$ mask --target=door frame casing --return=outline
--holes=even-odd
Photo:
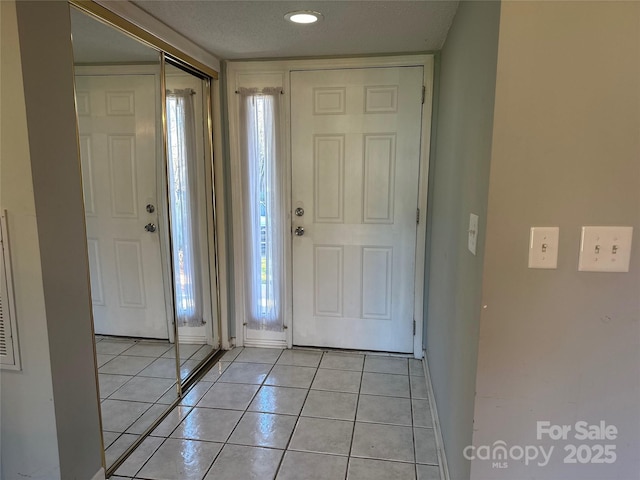
[[[418,196],[417,207],[420,211],[420,220],[417,226],[415,260],[413,317],[415,324],[413,353],[415,358],[422,358],[423,353],[422,340],[424,301],[424,287],[427,195],[433,95],[434,55],[430,54],[398,56],[301,60],[248,61],[233,61],[228,63],[227,76],[227,94],[229,109],[229,139],[231,170],[231,194],[234,238],[242,238],[242,186],[239,159],[240,148],[237,100],[235,92],[246,79],[281,75],[283,80],[283,119],[282,140],[285,146],[286,178],[286,209],[287,221],[291,225],[291,176],[292,168],[290,131],[291,120],[290,72],[300,70],[320,70],[423,66],[424,101],[422,107],[422,123],[421,127]],[[233,261],[234,275],[236,346],[270,346],[284,348],[292,348],[292,302],[292,248],[291,235],[287,235],[285,245],[286,250],[285,313],[283,334],[275,335],[270,333],[259,338],[247,339],[244,326],[245,310],[243,248],[235,248]]]
[[[215,249],[216,245],[213,227],[215,216],[213,198],[209,198],[209,192],[214,192],[212,165],[209,160],[213,155],[208,126],[210,125],[210,80],[196,75],[173,64],[166,63],[176,70],[168,71],[165,64],[164,73],[166,87],[167,78],[182,78],[185,83],[179,88],[191,88],[197,92],[195,96],[195,106],[199,107],[202,121],[200,126],[196,121],[196,130],[202,128],[202,152],[198,151],[196,155],[199,172],[203,173],[203,179],[202,192],[198,187],[198,224],[201,229],[203,224],[205,229],[200,231],[199,242],[205,268],[201,271],[202,283],[202,297],[205,338],[207,343],[217,348],[220,344],[220,331],[217,318],[219,321],[217,293],[217,276],[215,270]],[[188,336],[184,332],[180,333],[181,328],[189,328],[177,326],[179,342],[184,343],[192,343],[201,340],[200,336]],[[169,208],[168,201],[165,210]],[[163,172],[166,179],[167,173]],[[169,194],[165,192],[165,197]]]

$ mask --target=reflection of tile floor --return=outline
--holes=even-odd
[[[435,438],[426,386],[420,361],[404,358],[319,351],[242,348],[229,351],[193,388],[185,398],[117,470],[112,479],[197,480],[293,479],[440,480]]]
[[[176,398],[176,373],[175,352],[171,343],[96,336],[96,349],[97,357],[106,462],[109,467],[166,409]],[[211,350],[211,345],[180,345],[180,354],[182,359],[181,374],[183,378],[199,364]]]

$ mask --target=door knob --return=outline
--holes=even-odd
[[[151,233],[155,232],[157,228],[155,224],[153,223],[148,223],[144,228],[147,232]]]
[[[147,212],[150,213],[154,213],[155,209],[155,206],[152,204],[147,204],[146,209]]]
[[[304,234],[304,228],[301,226],[299,226],[295,228],[294,232],[296,236],[303,236]]]
[[[299,217],[303,216],[304,214],[304,209],[300,207],[299,207],[295,209],[295,215]]]

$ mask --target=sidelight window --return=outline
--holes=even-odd
[[[253,89],[239,89],[243,187],[244,233],[247,327],[253,329],[279,331],[283,330],[284,256],[284,215],[283,160],[280,155],[278,129],[280,105],[280,88],[266,88],[261,90]]]

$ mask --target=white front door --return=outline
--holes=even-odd
[[[422,104],[423,66],[317,71],[294,71],[291,75],[292,206],[293,229],[302,228],[293,238],[293,345],[300,345],[400,352],[413,352],[414,283]]]
[[[168,339],[168,325],[165,303],[158,223],[158,213],[157,170],[162,164],[158,157],[156,129],[159,105],[155,93],[157,89],[153,75],[118,75],[90,76],[78,75],[76,80],[78,119],[94,321],[96,334]]]

